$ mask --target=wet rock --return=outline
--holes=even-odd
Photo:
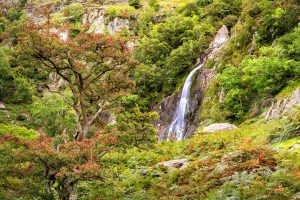
[[[215,124],[212,124],[203,128],[203,132],[210,133],[212,133],[220,131],[224,131],[237,129],[237,127],[235,125],[227,123],[219,123]]]
[[[6,110],[6,105],[5,107],[4,103],[0,102],[0,110]]]
[[[261,115],[266,119],[274,119],[279,118],[286,114],[291,113],[295,107],[300,106],[300,88],[298,88],[290,95],[287,97],[283,99],[277,100],[274,102],[273,100],[271,107],[265,112]]]
[[[172,160],[164,162],[157,163],[159,164],[157,165],[161,165],[166,167],[170,169],[170,170],[174,170],[179,169],[181,170],[185,168],[189,165],[189,163],[187,159],[180,159],[178,160]]]
[[[154,122],[154,126],[158,129],[159,132],[161,132],[172,122],[174,115],[175,114],[178,102],[179,102],[181,93],[176,93],[163,99],[159,104],[156,105],[151,109],[159,113],[160,117],[159,119]]]

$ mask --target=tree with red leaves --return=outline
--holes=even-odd
[[[75,110],[77,118],[76,122],[77,126],[76,131],[73,135],[76,140],[81,140],[87,137],[90,128],[101,113],[106,109],[108,105],[115,97],[126,93],[126,90],[130,88],[133,84],[128,77],[129,70],[134,66],[134,62],[130,61],[131,52],[127,46],[125,38],[100,34],[94,34],[85,32],[73,37],[62,37],[62,33],[68,34],[68,27],[64,27],[64,30],[53,27],[48,23],[41,25],[35,25],[32,23],[24,26],[24,29],[19,36],[18,52],[23,55],[25,59],[38,62],[43,67],[50,72],[57,74],[64,82],[64,86],[72,93],[71,101],[67,99],[65,94],[62,90],[52,91],[61,94],[68,104]]]
[[[62,200],[77,199],[77,192],[76,190],[78,181],[103,180],[104,171],[100,162],[103,155],[110,151],[110,147],[118,142],[114,136],[97,133],[92,138],[79,141],[75,141],[63,142],[57,146],[55,139],[41,135],[32,141],[21,139],[19,137],[12,135],[0,136],[0,151],[8,143],[10,144],[10,148],[6,148],[6,151],[8,151],[12,154],[11,159],[7,160],[10,164],[10,168],[5,176],[24,176],[32,174],[35,177],[43,177],[43,181],[46,187],[47,193]],[[64,136],[62,135],[61,137],[63,141]]]

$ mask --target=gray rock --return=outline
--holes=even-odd
[[[292,92],[292,94],[287,97],[283,99],[274,101],[271,106],[267,111],[262,114],[262,118],[263,117],[266,119],[274,119],[279,118],[285,115],[286,114],[291,113],[295,107],[300,106],[300,88],[299,88]]]
[[[220,131],[224,131],[237,129],[237,127],[235,125],[227,123],[218,123],[216,124],[212,124],[208,126],[203,128],[203,132],[210,133],[212,133]]]
[[[6,110],[6,106],[1,102],[0,103],[0,110]]]
[[[126,19],[115,18],[114,20],[108,23],[107,28],[110,33],[110,34],[114,34],[118,32],[119,32],[124,29],[129,29],[129,21]]]
[[[229,38],[229,33],[228,29],[226,25],[223,25],[218,31],[215,37],[213,42],[209,45],[211,46],[209,47],[218,48],[226,42]]]
[[[157,163],[159,164],[157,165],[161,165],[166,167],[170,169],[170,170],[174,170],[178,169],[181,170],[185,168],[189,165],[189,163],[187,159],[180,159],[178,160],[172,160],[164,162]]]
[[[87,11],[83,16],[82,23],[85,24],[89,24],[90,26],[89,32],[96,33],[102,33],[109,32],[110,34],[114,34],[124,29],[128,29],[129,27],[129,20],[116,17],[116,18],[106,24],[107,18],[105,9],[104,9],[100,7],[96,7]]]

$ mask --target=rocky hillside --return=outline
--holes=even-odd
[[[133,200],[173,199],[192,200],[200,199],[217,200],[229,199],[236,200],[256,199],[265,200],[300,200],[300,124],[300,3],[296,0],[130,0],[89,1],[25,0],[0,1],[0,153],[0,199],[49,199],[74,200],[78,199]],[[188,77],[192,77],[190,91],[185,88]],[[166,132],[162,141],[158,142],[159,135]],[[178,115],[184,123],[176,123]],[[183,91],[190,92],[182,96]],[[199,70],[192,70],[200,66]]]

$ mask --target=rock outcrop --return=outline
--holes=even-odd
[[[192,132],[194,132],[197,128],[200,120],[199,115],[201,111],[201,107],[204,96],[205,93],[210,84],[210,82],[216,73],[214,68],[207,68],[205,64],[198,73],[194,86],[192,88],[192,93],[190,97],[190,111],[187,115],[187,125],[186,138],[191,137]],[[180,98],[181,91],[163,99],[160,103],[153,107],[153,110],[158,112],[160,114],[160,118],[154,123],[159,132],[163,131],[173,120]],[[225,24],[218,32],[215,37],[213,41],[203,55],[198,59],[197,64],[210,60],[214,60],[218,58],[217,56],[229,38],[229,32]]]
[[[89,32],[98,33],[105,33],[107,32],[111,34],[114,34],[124,29],[129,29],[129,20],[116,17],[111,21],[107,23],[107,18],[105,9],[101,7],[96,7],[89,10],[83,15],[82,22],[84,24],[89,24],[90,26]]]
[[[237,129],[237,127],[235,125],[227,123],[219,123],[215,124],[212,124],[203,128],[203,132],[210,133],[212,133],[220,131],[225,131]]]
[[[185,168],[189,165],[189,163],[187,159],[180,159],[178,160],[170,160],[165,162],[161,162],[157,164],[163,166],[164,166],[171,170],[172,171],[177,169],[181,170]]]
[[[295,107],[300,106],[300,88],[299,88],[294,91],[287,97],[279,100],[273,101],[271,107],[265,112],[261,115],[266,119],[274,119],[279,118],[286,114],[291,113]]]

